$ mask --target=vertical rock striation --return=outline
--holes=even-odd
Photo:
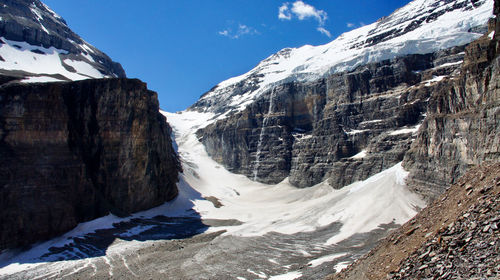
[[[432,96],[429,102],[427,118],[424,122],[416,140],[411,149],[405,156],[404,167],[410,171],[409,184],[418,192],[431,199],[443,192],[445,187],[460,177],[470,166],[480,164],[486,161],[497,161],[500,157],[500,65],[498,37],[500,30],[500,23],[492,19],[489,24],[489,32],[479,39],[473,42],[466,48],[465,57],[460,76],[456,79],[450,79],[442,82],[438,90]],[[495,14],[498,15],[498,0],[495,4]]]
[[[456,47],[429,54],[407,56],[361,66],[352,71],[335,74],[313,82],[294,82],[275,86],[244,109],[197,132],[210,156],[233,172],[239,173],[264,183],[276,183],[288,177],[291,183],[299,187],[307,187],[326,180],[334,187],[338,188],[358,180],[362,180],[401,161],[414,138],[417,126],[424,119],[429,96],[439,84],[433,81],[438,77],[455,75],[463,58],[464,47]]]
[[[20,246],[55,236],[71,229],[78,223],[106,215],[110,212],[121,215],[154,207],[177,196],[176,184],[180,165],[172,145],[170,136],[171,130],[160,112],[156,93],[147,90],[146,85],[138,80],[118,79],[105,79],[63,83],[31,84],[6,83],[0,86],[0,172],[0,223],[0,249]]]

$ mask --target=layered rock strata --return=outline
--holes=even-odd
[[[408,56],[361,66],[353,71],[331,75],[313,82],[296,82],[279,85],[264,94],[239,113],[234,113],[199,131],[198,135],[212,157],[232,172],[243,174],[255,180],[266,183],[276,183],[288,177],[291,183],[299,187],[307,187],[326,180],[334,187],[338,188],[355,181],[364,179],[401,161],[414,138],[414,134],[425,116],[429,96],[440,86],[437,82],[445,76],[455,75],[463,58],[463,46],[430,54]]]
[[[431,200],[444,191],[444,188],[461,176],[471,166],[480,164],[486,161],[498,161],[500,157],[500,65],[498,35],[500,31],[500,24],[494,20],[490,20],[488,33],[468,46],[465,51],[466,55],[458,78],[443,80],[429,101],[427,116],[411,149],[405,156],[404,167],[410,171],[409,183],[412,188]],[[498,2],[496,2],[496,13],[498,13]]]
[[[391,234],[369,253],[341,273],[333,275],[329,279],[418,279],[425,278],[448,279],[464,278],[471,279],[488,278],[497,279],[499,275],[499,227],[500,167],[498,150],[500,146],[499,133],[499,101],[500,45],[498,41],[500,5],[499,1],[495,1],[494,13],[497,18],[490,21],[488,33],[468,46],[460,77],[441,83],[441,89],[433,94],[429,103],[429,113],[404,161],[405,166],[410,169],[409,185],[433,202],[413,219]],[[450,181],[455,183],[445,191]]]
[[[147,89],[146,85],[138,80],[118,79],[105,79],[63,83],[33,84],[20,84],[8,82],[0,86],[0,180],[0,249],[20,246],[55,236],[71,229],[81,222],[112,213],[121,215],[150,208],[174,198],[177,194],[176,184],[180,165],[172,145],[170,136],[171,130],[165,119],[159,112],[157,94]]]

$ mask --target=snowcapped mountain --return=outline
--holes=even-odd
[[[125,77],[125,72],[119,63],[114,62],[105,54],[82,39],[69,28],[64,19],[39,0],[6,0],[1,2],[0,17],[0,74],[24,78],[24,82],[33,82],[79,80],[91,78],[118,77]]]
[[[359,180],[363,180],[396,164],[403,159],[426,115],[428,102],[441,81],[458,76],[465,54],[465,45],[485,34],[493,8],[494,0],[469,1],[416,0],[374,23],[346,33],[328,44],[320,46],[306,46],[295,49],[285,49],[259,63],[255,68],[243,75],[222,82],[200,98],[189,110],[213,113],[212,123],[196,132],[211,157],[232,172],[246,176],[260,182],[274,184],[288,178],[291,184],[298,187],[309,187],[327,180],[332,187],[339,188]]]
[[[204,96],[189,110],[177,113],[163,113],[170,123],[183,170],[178,183],[179,196],[157,208],[122,218],[111,215],[82,224],[61,237],[39,244],[26,252],[8,251],[0,253],[0,279],[121,278],[224,279],[230,277],[241,279],[321,279],[334,270],[338,271],[364,254],[391,229],[407,221],[427,204],[411,190],[408,177],[418,182],[429,181],[435,192],[439,192],[466,167],[488,160],[498,161],[499,61],[496,54],[500,24],[490,22],[487,33],[467,46],[460,46],[481,35],[494,1],[430,1],[416,0],[376,23],[345,34],[327,45],[284,50],[262,62],[249,73],[223,82]],[[412,221],[411,231],[403,230],[406,237],[441,238],[440,231],[432,230]],[[486,197],[495,179],[477,174],[489,186],[477,191],[466,184],[463,193]],[[446,196],[438,202],[455,206],[457,202]],[[103,157],[113,168],[133,165],[122,165]],[[139,156],[153,153],[127,148],[125,153],[138,151]],[[116,125],[105,118],[106,127],[121,129]],[[140,120],[131,122],[142,128],[150,127]],[[13,113],[24,112],[23,107],[12,107]],[[47,85],[19,85],[28,89]],[[401,241],[395,237],[390,243],[394,245]],[[109,113],[115,110],[105,109],[97,112]],[[92,127],[93,123],[74,127]],[[105,135],[118,135],[113,130]],[[117,102],[126,105],[138,102]],[[141,165],[152,171],[151,165]],[[43,219],[34,219],[46,225]]]
[[[245,74],[225,80],[203,95],[191,108],[201,111],[220,113],[228,112],[234,110],[241,111],[266,91],[279,84],[294,81],[312,81],[336,73],[350,71],[361,65],[385,60],[410,54],[421,54],[430,53],[452,47],[466,44],[476,39],[485,32],[485,25],[492,14],[494,0],[416,0],[397,10],[389,16],[382,18],[376,22],[343,34],[333,41],[327,44],[319,46],[312,46],[308,45],[298,48],[286,48],[262,61],[254,68]]]

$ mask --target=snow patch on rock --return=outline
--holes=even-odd
[[[28,73],[42,75],[53,75],[58,74],[62,75],[70,80],[81,80],[91,78],[104,78],[105,76],[89,63],[82,61],[78,61],[62,58],[69,52],[53,47],[47,48],[40,46],[31,45],[25,42],[12,41],[1,37],[1,40],[6,44],[0,44],[0,55],[4,61],[0,60],[0,69],[24,71]],[[77,72],[71,72],[62,65],[64,63],[74,68]],[[31,77],[28,81],[37,81],[37,77]]]
[[[359,66],[367,64],[410,54],[425,54],[452,47],[469,43],[483,34],[469,32],[472,28],[486,24],[492,14],[493,0],[485,0],[474,5],[466,0],[455,1],[415,0],[392,14],[373,23],[343,34],[333,41],[325,45],[313,46],[308,45],[298,48],[286,48],[260,62],[256,67],[244,74],[221,82],[213,89],[204,95],[200,101],[206,101],[213,106],[202,108],[206,111],[236,110],[240,111],[266,91],[279,84],[294,81],[312,81],[331,74],[352,70]],[[240,92],[243,87],[245,92]]]

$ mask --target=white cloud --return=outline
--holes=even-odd
[[[291,20],[292,18],[292,14],[290,13],[289,6],[288,8],[289,3],[283,3],[283,4],[279,9],[279,11],[278,18],[284,20]]]
[[[260,34],[255,28],[242,24],[238,24],[238,26],[236,27],[229,27],[223,30],[218,32],[219,35],[233,39],[237,39],[245,35],[256,35]]]
[[[322,27],[317,27],[317,31],[318,31],[323,34],[330,38],[331,37],[331,33],[329,31]]]
[[[229,36],[229,31],[227,30],[222,30],[224,31],[219,31],[218,34],[224,36]]]
[[[298,20],[303,20],[309,18],[313,18],[317,20],[321,27],[323,25],[327,18],[327,14],[326,12],[322,10],[318,10],[314,7],[303,2],[299,0],[293,3],[291,11],[300,19]]]
[[[355,26],[355,24],[353,23],[348,22],[347,24],[346,24],[348,28],[351,28]]]
[[[300,0],[298,0],[292,3],[287,2],[283,3],[279,8],[278,18],[282,20],[290,20],[294,17],[301,21],[307,19],[311,18],[317,21],[318,25],[317,30],[323,34],[329,37],[331,36],[330,32],[324,28],[325,22],[328,18],[326,11],[316,9],[314,6],[307,4]]]

